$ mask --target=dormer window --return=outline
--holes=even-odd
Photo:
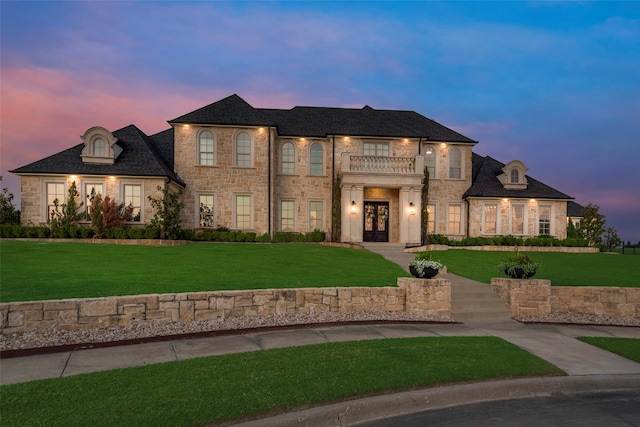
[[[526,173],[527,169],[523,162],[515,160],[510,162],[502,168],[503,174],[499,175],[498,178],[506,190],[523,190],[527,188],[528,184],[526,177]]]
[[[114,164],[118,156],[122,153],[122,149],[117,143],[118,139],[113,134],[103,127],[96,126],[89,129],[81,137],[85,146],[81,153],[83,163],[108,164]]]

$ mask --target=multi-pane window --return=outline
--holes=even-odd
[[[436,206],[432,204],[428,204],[427,207],[428,216],[427,225],[427,232],[430,233],[435,233],[436,231]]]
[[[294,230],[294,201],[281,201],[281,231],[290,232]]]
[[[551,226],[551,206],[547,205],[540,205],[539,208],[539,235],[550,235],[551,233],[550,224]]]
[[[461,157],[461,151],[458,147],[454,147],[449,150],[449,179],[461,179],[461,164],[462,166]]]
[[[286,175],[294,174],[295,168],[295,150],[294,145],[290,142],[285,142],[282,147],[282,174],[288,174]]]
[[[141,185],[135,184],[124,184],[123,187],[124,199],[124,203],[126,207],[132,206],[132,211],[131,215],[128,220],[134,222],[141,222],[142,195],[142,189]]]
[[[511,208],[511,234],[516,235],[524,235],[524,205],[520,204],[514,204]]]
[[[214,195],[199,194],[199,226],[204,228],[205,227],[214,227]]]
[[[93,156],[100,157],[105,157],[105,148],[106,150],[105,142],[104,140],[99,138],[100,139],[96,139],[93,143]]]
[[[251,197],[247,195],[237,195],[235,199],[235,220],[236,228],[241,229],[247,229],[251,228]]]
[[[366,156],[382,156],[389,157],[389,144],[385,142],[364,142],[363,147],[363,154]]]
[[[497,234],[497,211],[498,207],[497,204],[488,204],[484,206],[484,234]]]
[[[323,221],[323,201],[309,201],[309,231],[318,230],[324,230]]]
[[[516,169],[512,169],[510,175],[510,183],[514,183],[515,184],[519,183],[519,171]]]
[[[47,220],[51,219],[52,212],[56,210],[55,204],[62,205],[65,201],[65,184],[61,182],[50,182],[46,184],[47,202]]]
[[[436,149],[432,147],[427,147],[427,149],[424,156],[425,160],[425,165],[428,170],[430,178],[436,178]]]
[[[251,167],[251,140],[249,134],[246,132],[240,132],[236,137],[236,166],[241,167]]]
[[[94,197],[99,194],[104,196],[104,187],[102,183],[85,183],[84,188],[85,199],[84,203],[86,210],[85,209],[87,221],[91,219],[91,207]]]
[[[311,144],[310,153],[310,175],[323,175],[323,150],[322,145],[318,143]]]
[[[199,164],[206,166],[214,166],[214,143],[213,134],[211,131],[205,130],[199,134],[198,140],[199,148]]]
[[[448,215],[448,232],[451,234],[461,234],[461,205],[450,205]]]

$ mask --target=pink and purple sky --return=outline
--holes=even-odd
[[[640,241],[640,2],[152,2],[23,2],[1,1],[0,5],[1,81],[0,162],[3,187],[9,187],[19,205],[20,179],[7,172],[80,143],[79,135],[96,124],[114,130],[133,123],[149,135],[168,128],[166,121],[235,93],[256,107],[290,108],[297,105],[414,110],[480,142],[474,151],[507,162],[516,159],[524,161],[531,176],[573,197],[579,204],[595,203],[623,240]]]

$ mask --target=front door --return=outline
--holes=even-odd
[[[364,227],[363,240],[369,242],[388,242],[389,240],[388,228],[389,218],[389,202],[365,202],[364,207]]]

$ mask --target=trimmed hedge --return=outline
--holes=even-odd
[[[451,246],[544,246],[587,247],[588,243],[585,239],[577,238],[569,238],[562,240],[556,238],[552,236],[542,235],[528,238],[516,237],[511,235],[490,237],[469,237],[458,240],[452,240],[445,236],[440,234],[429,235],[427,243]]]

